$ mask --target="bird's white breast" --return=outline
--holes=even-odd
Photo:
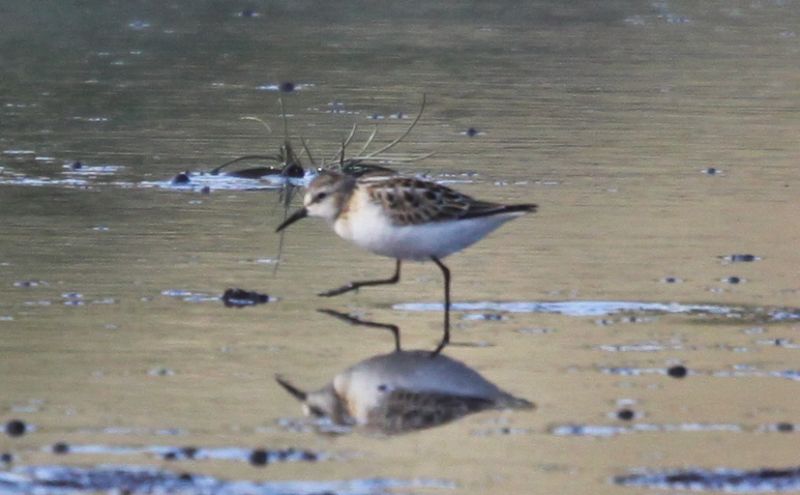
[[[411,260],[426,260],[433,256],[441,258],[465,248],[479,240],[507,221],[521,215],[521,213],[502,214],[476,218],[440,221],[413,225],[395,225],[385,213],[380,205],[370,202],[365,194],[356,193],[349,211],[334,222],[334,230],[340,236],[373,253],[398,259]]]

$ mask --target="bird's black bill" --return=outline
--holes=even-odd
[[[304,218],[308,215],[306,208],[302,208],[296,211],[277,227],[276,232],[280,232],[281,231],[293,223]]]
[[[294,397],[303,403],[307,397],[307,393],[297,388],[279,376],[274,377],[278,383]]]

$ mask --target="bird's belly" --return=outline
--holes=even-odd
[[[398,259],[413,260],[426,260],[433,256],[442,258],[465,248],[479,240],[511,218],[498,216],[461,220],[435,222],[424,224],[399,226],[386,222],[362,222],[352,223],[345,229],[337,229],[338,234],[365,249],[377,254]]]

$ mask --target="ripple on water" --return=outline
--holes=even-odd
[[[758,256],[751,254],[732,254],[725,256],[720,256],[717,258],[722,259],[723,263],[746,263],[758,261],[762,260],[762,258]]]
[[[759,493],[795,491],[800,489],[800,466],[790,468],[765,468],[754,470],[739,470],[723,468],[713,469],[707,469],[695,468],[658,471],[654,470],[641,470],[629,474],[617,476],[613,478],[614,483],[624,486],[701,491],[719,491],[741,493]]]
[[[439,479],[422,479],[368,478],[337,481],[272,481],[262,482],[239,480],[223,480],[209,476],[180,473],[149,467],[103,465],[89,468],[52,465],[46,466],[21,466],[9,471],[0,472],[0,491],[10,494],[47,493],[70,494],[105,492],[139,494],[162,493],[191,493],[199,495],[258,495],[334,493],[338,495],[395,493],[399,490],[420,489],[453,489],[456,485],[451,481]]]
[[[607,438],[627,434],[660,432],[664,433],[685,432],[741,432],[746,430],[743,426],[736,424],[690,423],[664,424],[640,423],[626,425],[607,425],[573,424],[554,425],[549,428],[549,432],[556,436],[574,436],[600,438]],[[622,417],[618,419],[625,421],[635,419],[635,415],[627,419]]]
[[[277,83],[265,83],[254,88],[261,91],[280,92],[290,93],[296,91],[302,91],[314,87],[315,83],[302,83],[281,82]]]
[[[286,177],[279,174],[265,175],[255,178],[249,178],[223,174],[211,174],[203,172],[197,172],[185,171],[170,179],[157,181],[143,181],[137,184],[142,188],[151,188],[194,192],[207,190],[212,191],[216,190],[235,191],[251,191],[275,189],[280,189],[288,183],[297,186],[304,186],[312,175],[296,178]]]
[[[60,186],[68,188],[82,188],[87,187],[91,184],[86,180],[73,178],[59,179],[55,179],[43,177],[27,177],[23,175],[13,175],[3,174],[6,176],[0,176],[0,185],[10,185],[36,187],[55,186]]]
[[[109,176],[115,174],[125,168],[120,165],[103,164],[99,165],[89,165],[78,161],[65,164],[61,167],[64,169],[63,173],[72,176],[87,176],[91,177],[96,176]]]
[[[166,289],[161,292],[162,295],[174,298],[178,298],[186,302],[195,303],[218,302],[221,296],[181,289]]]
[[[694,376],[725,377],[727,378],[748,377],[780,378],[795,381],[800,381],[800,370],[789,369],[785,370],[762,370],[750,365],[736,365],[730,370],[719,370],[713,371],[692,370],[691,372],[681,365],[676,365],[666,369],[660,368],[642,368],[625,366],[603,367],[599,367],[599,371],[606,374],[625,376],[639,376],[651,374],[664,374],[677,379],[683,378],[690,374]]]
[[[688,314],[711,316],[724,316],[733,318],[762,317],[774,321],[793,319],[800,319],[800,308],[753,308],[706,304],[693,304],[627,301],[585,301],[519,301],[497,302],[493,301],[461,302],[452,303],[451,307],[452,311],[511,313],[547,313],[581,317],[586,316],[604,316],[621,313]],[[403,311],[443,311],[442,303],[401,303],[393,305],[393,309]],[[635,317],[628,317],[625,322],[646,322],[651,320]]]
[[[156,456],[170,461],[207,460],[230,461],[251,463],[254,451],[258,451],[266,463],[272,464],[282,462],[314,462],[334,459],[334,455],[327,453],[289,447],[284,449],[271,449],[261,448],[255,449],[239,447],[208,447],[153,445],[145,446],[130,446],[107,444],[69,444],[65,442],[58,442],[50,446],[43,448],[44,451],[62,454],[81,455],[114,456]]]

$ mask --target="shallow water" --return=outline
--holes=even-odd
[[[726,490],[757,491],[797,490],[799,276],[798,179],[798,5],[793,1],[754,2],[539,2],[468,7],[415,2],[337,7],[297,1],[252,7],[213,2],[44,4],[34,10],[20,2],[4,5],[0,23],[0,226],[0,423],[21,420],[28,426],[23,436],[0,435],[0,453],[11,454],[1,467],[24,494],[46,466],[154,468],[153,479],[181,483],[180,473],[208,476],[207,485],[224,494],[274,490],[266,481],[319,481],[287,490],[347,493],[549,493],[638,493],[649,488]],[[275,183],[196,175],[241,155],[276,153],[283,140],[278,95],[285,99],[292,142],[305,138],[317,161],[330,160],[356,121],[355,153],[377,124],[376,148],[400,135],[416,113],[423,93],[428,101],[421,121],[393,154],[435,156],[396,168],[426,175],[483,199],[539,203],[539,213],[515,221],[447,262],[453,272],[454,344],[446,351],[508,391],[537,403],[536,411],[482,412],[442,427],[395,437],[331,432],[300,416],[299,406],[272,379],[277,372],[313,389],[356,361],[392,349],[391,335],[348,326],[314,310],[329,307],[400,325],[405,348],[433,348],[440,335],[441,274],[432,264],[405,264],[401,284],[323,300],[313,295],[351,280],[390,275],[393,263],[349,247],[320,223],[305,219],[287,231],[281,265],[275,270],[279,239],[273,232],[283,216]],[[270,303],[227,309],[219,298],[228,287],[269,294]],[[314,461],[277,462],[289,450],[314,453]],[[170,183],[183,170],[198,180],[189,187]],[[250,462],[254,448],[273,461],[264,469]],[[206,455],[164,457],[189,446]],[[788,473],[786,477],[758,476],[762,468]],[[273,132],[240,117],[264,118]],[[278,91],[285,81],[295,82],[292,94]]]

